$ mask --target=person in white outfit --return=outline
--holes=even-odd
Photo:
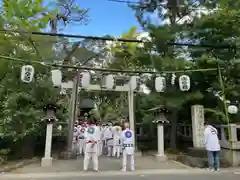
[[[80,156],[82,154],[84,154],[85,148],[85,139],[84,135],[85,135],[86,128],[83,124],[78,126],[79,130],[79,136],[78,140],[79,148],[79,152]]]
[[[98,148],[97,144],[99,139],[98,134],[99,136],[99,128],[95,125],[92,124],[88,126],[85,132],[85,146],[84,163],[84,171],[87,171],[90,159],[92,159],[93,163],[93,169],[94,171],[98,171]]]
[[[77,154],[79,153],[79,149],[78,146],[79,148],[78,140],[79,132],[79,128],[77,127],[78,125],[76,122],[73,130],[73,134],[72,147],[72,151]]]
[[[124,126],[125,130],[121,133],[122,151],[122,171],[126,171],[127,163],[127,157],[130,156],[130,167],[133,172],[135,169],[134,156],[135,146],[134,137],[134,133],[133,131],[129,129],[129,123],[124,123]]]
[[[101,137],[103,149],[102,147],[102,154],[105,154],[107,151],[107,146],[105,136],[105,131],[107,128],[108,127],[104,124],[102,124],[101,131],[101,133],[102,137]]]
[[[217,129],[212,126],[207,122],[205,122],[204,139],[205,147],[207,151],[208,157],[208,161],[209,169],[211,169],[213,171],[220,171],[220,145],[218,137],[218,133]]]
[[[112,156],[117,156],[118,159],[120,157],[121,147],[121,135],[122,131],[120,126],[114,126],[113,129],[113,152]]]
[[[97,134],[98,140],[97,144],[98,152],[98,156],[102,155],[102,147],[101,134],[101,128],[99,123],[97,124],[96,125],[98,129],[98,136]]]
[[[113,141],[112,125],[111,122],[110,124],[109,122],[108,126],[104,132],[104,138],[106,142],[107,150],[107,156],[111,156],[112,155]]]

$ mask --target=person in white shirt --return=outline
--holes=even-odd
[[[87,171],[90,159],[92,159],[93,163],[93,167],[94,171],[98,171],[98,148],[97,144],[99,139],[99,129],[96,125],[92,124],[89,124],[89,125],[85,131],[85,145],[84,162],[84,171]]]
[[[86,128],[83,124],[78,126],[79,130],[79,137],[78,135],[79,139],[78,141],[79,147],[79,153],[80,155],[84,154],[85,148],[85,138],[84,137]]]
[[[96,127],[98,128],[98,135],[97,136],[98,140],[97,144],[98,148],[98,156],[101,156],[102,154],[102,142],[101,138],[102,136],[101,127],[99,123],[96,123]]]
[[[218,172],[220,169],[220,146],[218,137],[218,133],[217,129],[212,126],[207,122],[205,122],[204,139],[205,147],[207,151],[208,157],[208,161],[209,169],[211,169],[213,171],[217,170]]]
[[[79,133],[78,122],[75,122],[74,128],[73,131],[72,147],[72,151],[78,155],[79,153],[79,147],[78,149],[79,146],[78,141]]]
[[[120,158],[121,148],[121,135],[122,131],[120,126],[117,125],[113,127],[113,152],[112,156],[114,157],[117,156],[117,158]]]
[[[104,138],[106,142],[107,148],[107,156],[112,156],[113,142],[113,138],[112,127],[112,123],[109,123],[108,126],[104,132]]]
[[[121,136],[122,150],[123,148],[122,155],[122,171],[124,171],[125,172],[127,168],[127,157],[130,156],[130,165],[131,171],[134,171],[135,169],[134,156],[135,146],[134,137],[134,133],[133,131],[129,129],[129,123],[125,122],[124,125],[125,130],[123,132],[122,130]]]

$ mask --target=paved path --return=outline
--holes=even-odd
[[[28,165],[20,169],[13,171],[15,173],[43,173],[64,172],[79,172],[83,170],[83,158],[81,157],[80,159],[76,160],[54,160],[53,165],[54,166],[45,168],[40,167],[40,162]],[[185,169],[188,167],[186,166],[174,161],[158,162],[153,158],[155,157],[142,157],[140,156],[135,158],[135,165],[136,170],[157,169]],[[102,171],[119,171],[121,168],[121,159],[104,157],[99,158],[99,170]],[[93,168],[92,167],[92,164],[91,163],[89,169]]]
[[[96,178],[99,180],[136,180],[193,180],[210,180],[208,179],[215,180],[239,180],[240,176],[231,172],[227,171],[219,172],[211,172],[201,169],[187,169],[183,170],[163,170],[159,171],[153,170],[144,171],[128,172],[108,172],[90,173],[92,172],[86,173],[79,173],[75,172],[69,173],[66,172],[60,173],[32,174],[1,174],[0,177],[1,180],[39,180],[77,180],[96,180]]]

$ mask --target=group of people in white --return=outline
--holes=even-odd
[[[90,159],[92,159],[93,163],[93,170],[98,172],[98,160],[99,156],[105,154],[110,157],[110,156],[120,158],[120,155],[122,155],[122,171],[126,171],[127,163],[127,157],[130,156],[130,167],[133,172],[135,170],[134,155],[135,147],[135,143],[134,132],[129,129],[129,123],[125,122],[124,125],[124,130],[122,130],[121,126],[114,126],[110,123],[106,125],[93,124],[89,124],[88,125],[86,121],[82,123],[76,123],[74,128],[73,137],[73,147],[76,152],[80,155],[84,155],[84,171],[87,171]],[[219,171],[220,165],[220,146],[219,142],[217,129],[206,122],[205,121],[204,140],[205,147],[208,153],[208,160],[209,168],[213,171]]]
[[[91,158],[93,162],[93,167],[94,171],[98,171],[98,158],[106,152],[107,156],[111,157],[109,156],[120,158],[120,155],[122,155],[122,171],[126,171],[127,161],[127,156],[130,156],[130,167],[133,172],[135,170],[134,165],[134,150],[135,146],[134,137],[134,132],[129,129],[129,123],[124,123],[124,130],[122,130],[121,126],[113,126],[112,123],[108,123],[107,125],[87,124],[87,121],[80,124],[76,123],[74,128],[73,137],[73,147],[76,152],[80,155],[84,155],[84,171],[88,171],[88,165]]]

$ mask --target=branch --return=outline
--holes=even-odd
[[[185,8],[184,11],[181,16],[179,14],[179,19],[174,23],[177,23],[181,20],[187,15],[189,15],[193,10],[192,8],[192,11],[191,10],[190,12],[188,7],[193,5],[199,1],[197,0],[194,1],[194,2],[189,5],[187,5],[189,6]],[[196,8],[198,8],[200,5],[200,3],[199,3]]]

